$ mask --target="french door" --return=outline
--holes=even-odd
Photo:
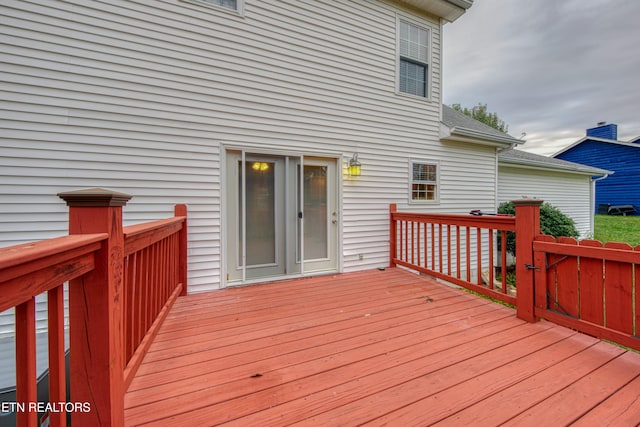
[[[313,157],[259,154],[241,151],[228,151],[226,165],[226,237],[225,252],[227,280],[230,284],[281,276],[309,274],[337,269],[338,225],[336,160]]]

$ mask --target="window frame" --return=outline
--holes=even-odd
[[[409,204],[440,204],[440,162],[438,161],[422,159],[409,159],[409,173],[408,198]],[[435,166],[435,170],[436,180],[434,181],[414,180],[414,166],[415,164],[431,166]],[[428,185],[431,184],[435,186],[434,199],[430,200],[426,199],[424,200],[418,199],[414,199],[414,191],[413,187],[415,183]]]
[[[211,3],[205,0],[180,0],[180,1],[207,8],[228,13],[235,15],[244,16],[244,10],[245,0],[236,0],[237,4],[235,9],[228,8],[217,4]]]
[[[410,97],[416,99],[431,101],[432,93],[432,78],[433,72],[432,68],[433,60],[433,38],[434,26],[424,21],[420,21],[404,15],[398,14],[396,16],[396,76],[395,87],[397,95]],[[427,32],[427,50],[426,58],[427,62],[423,62],[415,58],[409,57],[403,57],[401,54],[401,23],[403,22],[411,26],[417,27]],[[410,63],[426,67],[425,86],[425,95],[423,96],[401,91],[401,64],[403,60]]]

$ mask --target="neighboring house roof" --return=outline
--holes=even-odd
[[[590,136],[585,136],[585,137],[559,151],[552,156],[555,157],[581,144],[586,141],[593,141],[624,146],[632,148],[640,148],[640,136],[627,142],[616,140],[601,138]]]
[[[514,145],[522,144],[526,141],[514,138],[514,137],[489,126],[458,111],[444,104],[442,106],[442,119],[440,133],[441,140],[446,140],[477,143],[502,147],[510,147]]]
[[[408,4],[418,9],[431,14],[441,17],[449,22],[453,22],[465,13],[465,11],[471,7],[473,3],[473,0],[400,0],[400,3]]]
[[[588,175],[593,176],[603,176],[615,173],[614,172],[585,165],[545,156],[514,149],[510,149],[499,152],[497,161],[501,164],[519,167],[550,170],[568,172]]]

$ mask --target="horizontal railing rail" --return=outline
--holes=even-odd
[[[16,402],[27,405],[37,403],[36,340],[36,297],[46,293],[48,309],[49,398],[51,402],[66,402],[66,381],[64,327],[64,284],[95,269],[95,253],[100,250],[108,235],[104,233],[93,234],[66,236],[4,248],[0,248],[0,312],[15,307]],[[32,410],[16,411],[16,420],[18,425],[37,425],[38,412]],[[66,424],[66,415],[62,412],[50,412],[49,417],[50,426],[62,426]]]
[[[545,235],[536,237],[533,243],[535,262],[535,312],[537,316],[602,339],[607,339],[640,351],[640,245],[634,248],[625,243],[608,243],[604,245],[598,240],[583,240],[579,242],[572,238],[555,238]]]
[[[397,212],[395,205],[391,205],[390,211],[391,225],[390,249],[391,253],[390,264],[406,267],[441,279],[510,304],[516,305],[515,288],[510,288],[507,282],[507,266],[506,233],[516,231],[516,219],[511,216],[481,216],[458,214],[440,214]],[[499,264],[500,279],[496,280],[496,269]]]

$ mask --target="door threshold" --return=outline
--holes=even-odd
[[[340,273],[337,269],[329,269],[325,270],[320,270],[309,272],[302,274],[291,274],[287,275],[263,277],[264,278],[249,279],[245,281],[230,281],[225,283],[222,288],[230,288],[271,283],[281,281],[297,279],[308,277],[313,277],[325,275],[338,274]]]

